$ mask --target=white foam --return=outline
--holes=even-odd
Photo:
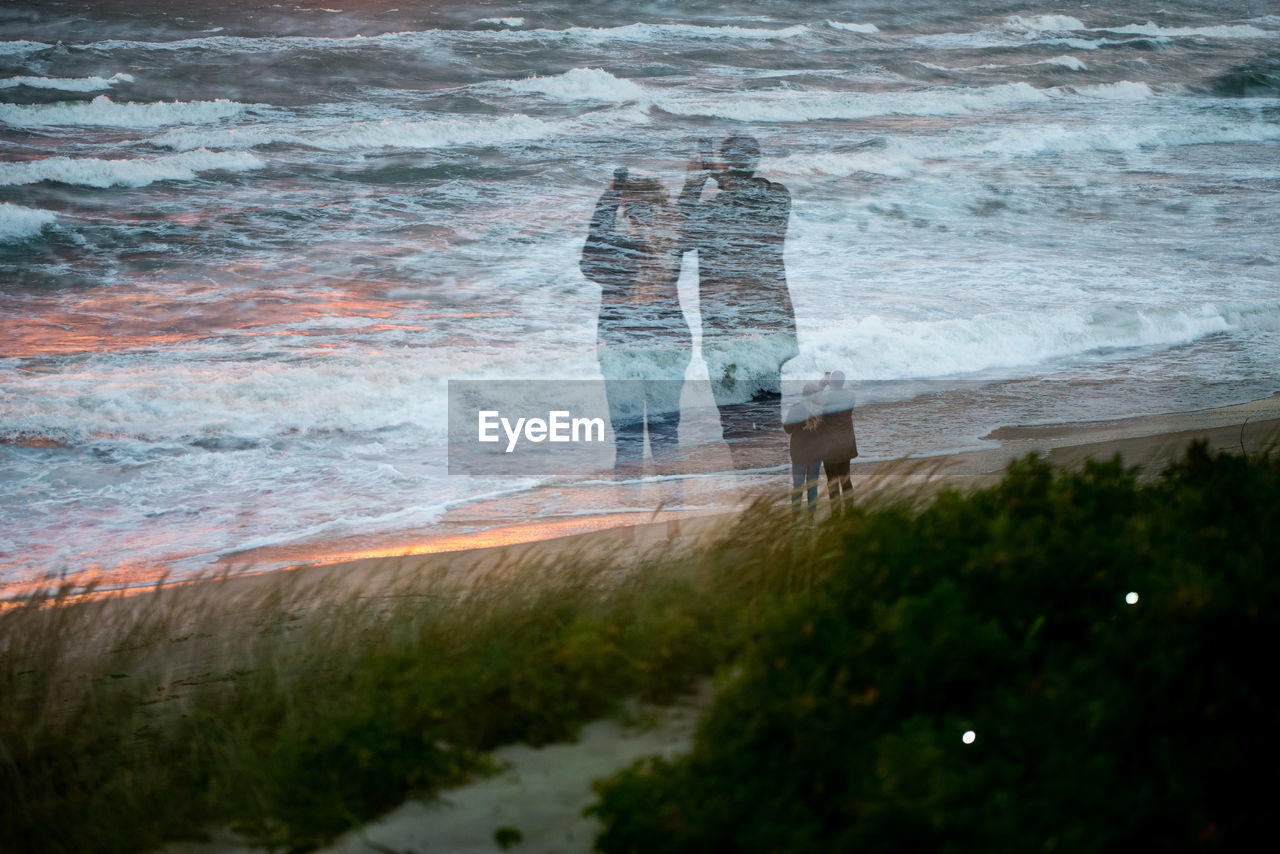
[[[1003,26],[1007,29],[1017,32],[1029,32],[1033,33],[1050,32],[1068,32],[1086,30],[1085,25],[1078,19],[1070,16],[1060,15],[1036,15],[1034,16],[1012,16],[1004,21]]]
[[[21,55],[48,49],[54,46],[46,43],[23,40],[0,42],[0,55],[6,56]]]
[[[808,33],[811,29],[803,24],[780,28],[760,28],[736,26],[717,26],[686,24],[662,24],[636,23],[622,26],[605,28],[573,27],[562,30],[546,30],[500,31],[492,33],[493,37],[550,40],[564,40],[595,43],[618,41],[645,43],[678,40],[762,40],[794,38]]]
[[[827,20],[827,25],[832,28],[863,34],[872,34],[880,32],[879,28],[876,25],[867,23],[850,23]]]
[[[1088,70],[1086,64],[1078,58],[1068,55],[1063,55],[1040,61],[1038,64],[1051,65],[1063,67],[1075,71],[1084,71]]]
[[[152,144],[178,151],[189,151],[202,148],[221,150],[244,150],[279,143],[308,144],[306,139],[296,134],[282,131],[277,132],[253,130],[241,128],[203,130],[173,129],[147,140]]]
[[[952,88],[889,92],[797,92],[792,90],[740,93],[731,99],[712,102],[661,100],[659,105],[667,111],[684,115],[702,115],[738,121],[805,121],[831,119],[854,119],[885,115],[907,115],[926,116],[959,115],[1044,102],[1062,94],[1054,90],[1042,90],[1021,82],[958,91]]]
[[[45,227],[55,223],[57,216],[54,212],[29,208],[9,203],[0,203],[0,242],[20,241],[38,235]]]
[[[1224,39],[1248,39],[1280,37],[1280,33],[1261,29],[1250,25],[1228,25],[1201,27],[1162,27],[1149,20],[1145,25],[1133,24],[1121,27],[1098,28],[1092,31],[1106,31],[1116,33],[1168,38],[1195,36]]]
[[[1075,87],[1077,93],[1093,98],[1112,100],[1137,101],[1155,97],[1155,93],[1148,84],[1142,82],[1126,81],[1120,81],[1114,83]]]
[[[240,152],[215,152],[199,149],[194,151],[157,158],[112,160],[93,158],[50,157],[38,160],[0,164],[0,185],[25,185],[46,181],[101,188],[116,186],[139,187],[162,181],[194,179],[199,173],[213,171],[246,171],[263,167],[266,163],[251,154]]]
[[[148,128],[211,122],[238,115],[246,109],[246,105],[227,100],[191,102],[117,103],[101,94],[88,103],[67,103],[28,105],[0,104],[0,120],[19,127],[67,126],[89,126],[127,128]]]
[[[126,73],[118,73],[109,78],[94,76],[82,78],[59,78],[20,76],[0,79],[0,89],[27,86],[33,88],[53,89],[62,91],[87,92],[111,88],[117,83],[134,83],[136,78]]]
[[[809,355],[801,357],[805,364],[849,364],[851,380],[886,380],[934,378],[997,369],[1034,367],[1050,360],[1079,356],[1105,348],[1165,347],[1190,342],[1212,334],[1249,329],[1280,330],[1280,304],[1261,306],[1255,304],[1225,305],[1206,304],[1188,308],[1135,308],[1125,305],[1095,309],[1025,312],[1012,311],[938,320],[894,320],[872,315],[822,328],[802,338]]]
[[[212,36],[163,42],[124,40],[107,40],[79,45],[78,48],[106,52],[121,50],[215,51],[225,53],[269,53],[299,51],[344,51],[369,45],[376,45],[406,50],[422,51],[463,41],[473,47],[477,40],[557,41],[599,43],[618,41],[644,43],[677,40],[761,40],[794,38],[810,31],[804,24],[775,29],[729,26],[636,23],[617,27],[571,27],[564,29],[520,29],[448,31],[434,30],[390,32],[370,36],[332,37],[293,36],[287,37],[256,37]],[[38,45],[35,49],[43,49],[49,45]]]
[[[520,80],[502,82],[499,86],[515,92],[539,94],[567,101],[580,100],[591,100],[615,102],[645,100],[648,94],[644,87],[629,80],[621,79],[600,68],[575,68],[563,74],[550,76],[536,76]]]
[[[521,17],[490,17],[480,19],[475,23],[514,28],[522,28],[525,23],[525,18]]]
[[[782,177],[826,177],[869,173],[898,178],[910,177],[925,168],[927,162],[947,163],[958,158],[1010,158],[1096,152],[1131,152],[1145,149],[1229,143],[1263,143],[1280,141],[1280,124],[1257,120],[1229,122],[1134,122],[1122,124],[1091,123],[1086,125],[1038,124],[1033,126],[1005,125],[978,128],[941,137],[910,139],[889,138],[883,146],[850,152],[792,155],[768,161],[767,170]]]
[[[348,150],[389,147],[409,149],[428,149],[462,145],[492,145],[545,138],[557,132],[554,124],[518,114],[498,119],[471,120],[466,119],[413,122],[366,122],[349,125],[335,132],[307,138],[307,144],[330,150]]]

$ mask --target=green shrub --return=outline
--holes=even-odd
[[[715,704],[702,722],[692,754],[674,761],[645,760],[599,785],[600,850],[607,852],[937,852],[1265,850],[1275,792],[1280,791],[1280,745],[1269,684],[1280,602],[1279,462],[1210,454],[1198,444],[1155,482],[1142,483],[1118,461],[1088,464],[1080,473],[1057,473],[1033,458],[1016,463],[998,486],[972,494],[945,493],[922,512],[867,508],[825,527],[818,536],[840,543],[834,563],[813,573],[811,592],[779,602],[736,667],[723,675]]]

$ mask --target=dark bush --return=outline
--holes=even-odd
[[[723,675],[717,701],[701,725],[692,754],[678,760],[642,762],[600,785],[601,850],[608,852],[937,852],[1266,850],[1280,774],[1280,752],[1270,683],[1278,622],[1280,462],[1214,455],[1198,444],[1162,476],[1144,484],[1117,460],[1062,474],[1031,457],[1014,465],[999,486],[968,495],[945,493],[921,513],[872,508],[828,525],[819,535],[839,542],[835,572],[824,573],[810,593],[780,605],[737,667]]]

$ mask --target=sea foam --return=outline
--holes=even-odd
[[[157,158],[112,160],[93,158],[50,157],[37,160],[0,164],[0,185],[25,185],[48,181],[73,185],[103,188],[115,186],[142,187],[159,181],[191,180],[200,173],[211,171],[245,171],[264,167],[265,163],[253,155],[242,152],[215,152],[199,149],[194,151]]]
[[[876,25],[867,23],[850,23],[827,20],[827,25],[832,28],[863,34],[873,34],[881,32]]]
[[[1063,67],[1075,71],[1083,71],[1087,70],[1087,66],[1084,62],[1077,58],[1069,55],[1063,55],[1040,61],[1038,64],[1051,65]]]
[[[26,76],[19,76],[0,79],[0,89],[22,86],[76,92],[88,92],[111,88],[118,83],[134,83],[136,78],[126,73],[118,73],[109,78],[94,76],[79,78],[57,78]]]
[[[556,129],[553,124],[522,115],[515,115],[493,120],[446,120],[415,122],[371,122],[352,124],[332,133],[310,137],[305,141],[310,145],[327,150],[347,150],[390,147],[409,149],[426,149],[462,145],[498,145],[503,143],[538,139],[553,135]]]
[[[1065,32],[1078,31],[1086,29],[1082,21],[1074,17],[1062,15],[1039,15],[1026,17],[1022,16],[1013,16],[1004,20],[1003,27],[1016,32],[1030,32],[1034,33],[1049,32]]]
[[[659,102],[663,110],[682,115],[702,115],[738,121],[786,121],[799,122],[817,120],[852,119],[889,115],[937,116],[966,114],[1044,102],[1056,96],[1054,90],[1040,90],[1024,82],[958,91],[951,89],[887,92],[814,92],[800,93],[788,90],[746,94],[712,103],[666,100]]]
[[[24,240],[37,235],[47,226],[54,224],[57,218],[56,214],[50,211],[33,209],[9,203],[0,203],[0,242],[11,242]]]
[[[547,76],[536,76],[519,80],[505,81],[498,85],[513,92],[539,94],[562,100],[591,100],[615,102],[637,100],[644,100],[648,94],[644,87],[631,81],[619,78],[600,68],[583,68],[579,67],[559,75]]]
[[[1103,30],[1116,33],[1168,38],[1197,36],[1206,38],[1237,39],[1280,38],[1280,33],[1261,29],[1250,25],[1226,25],[1202,27],[1163,27],[1149,21],[1145,24],[1133,24],[1121,27],[1100,28],[1095,32]]]
[[[1125,306],[1043,312],[1003,312],[937,320],[893,320],[874,315],[817,329],[807,339],[816,364],[850,364],[850,380],[890,380],[935,378],[997,369],[1032,368],[1051,360],[1083,356],[1101,349],[1174,346],[1226,331],[1280,329],[1280,304],[1261,306],[1254,304],[1226,305],[1207,304],[1187,308],[1159,307],[1137,309]]]
[[[211,122],[238,115],[246,109],[246,105],[228,100],[190,102],[116,103],[103,94],[88,103],[63,103],[30,105],[0,104],[0,121],[19,127],[88,126],[127,128],[148,128]]]
[[[51,48],[53,45],[45,43],[23,40],[0,42],[0,56],[18,56]]]

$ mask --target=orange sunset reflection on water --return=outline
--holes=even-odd
[[[345,288],[287,293],[265,289],[237,293],[235,300],[212,292],[207,300],[199,300],[199,289],[166,297],[139,298],[136,293],[118,294],[107,291],[6,300],[0,307],[0,356],[15,358],[163,348],[219,336],[247,339],[259,337],[356,337],[391,331],[426,333],[436,329],[432,322],[462,321],[511,316],[510,312],[426,311],[421,303],[388,301],[384,296],[361,292],[386,287],[382,282],[367,282]],[[321,329],[294,328],[314,319],[331,321]],[[353,321],[350,327],[341,326],[343,320]]]

